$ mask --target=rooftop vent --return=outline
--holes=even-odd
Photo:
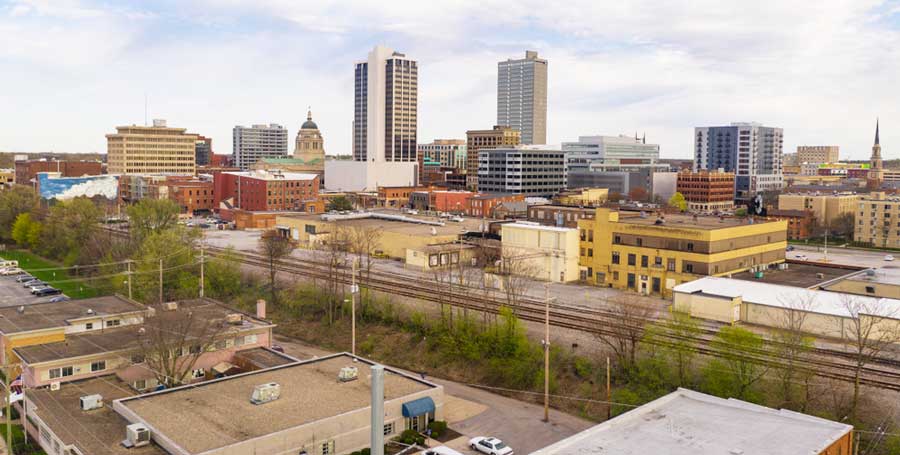
[[[874,269],[869,269],[867,270],[866,271],[866,275],[871,277],[876,275],[876,273]]]
[[[164,310],[169,311],[174,311],[178,309],[178,303],[174,301],[170,302],[164,302],[162,306]]]
[[[240,325],[241,324],[243,320],[243,316],[239,313],[230,313],[226,315],[225,319],[228,324],[236,325]]]
[[[82,411],[88,411],[101,408],[103,407],[103,397],[99,394],[93,394],[89,395],[80,397],[80,403]]]
[[[338,380],[341,382],[347,382],[352,381],[358,379],[358,368],[353,366],[342,367],[338,376]]]
[[[150,432],[148,428],[142,424],[138,423],[126,425],[126,439],[122,441],[122,445],[128,448],[132,448],[150,445]]]
[[[20,306],[17,308],[17,312],[20,314],[23,314],[25,311],[25,306],[23,305],[24,306]]]
[[[88,308],[86,311],[86,314],[89,315],[93,315],[95,313],[93,309]]]
[[[272,382],[272,383],[261,384],[254,387],[250,400],[254,404],[262,404],[277,400],[280,396],[281,389],[280,384]]]

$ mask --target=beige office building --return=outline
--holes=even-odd
[[[900,248],[900,196],[887,196],[882,192],[877,192],[860,199],[856,205],[856,223],[854,235],[854,240],[858,242],[867,243],[874,247],[891,248]]]
[[[466,132],[467,137],[466,160],[467,187],[472,190],[478,190],[478,171],[479,163],[478,152],[481,150],[486,150],[518,145],[521,143],[521,133],[513,128],[498,125],[489,130],[470,130]]]
[[[108,146],[108,174],[156,174],[160,173],[183,174],[194,175],[196,168],[195,146],[199,136],[195,134],[188,134],[184,128],[169,128],[164,120],[155,119],[152,126],[124,126],[116,127],[118,133],[106,135]]]
[[[538,53],[534,51],[526,51],[525,59],[510,59],[498,63],[497,104],[497,124],[508,126],[521,133],[521,143],[526,145],[539,144],[546,144],[547,100],[547,74],[548,64],[546,60],[538,58]]]
[[[821,222],[832,222],[838,217],[845,213],[853,213],[856,208],[856,203],[860,200],[860,195],[853,193],[841,193],[837,194],[780,194],[778,198],[778,210],[799,210],[804,211],[811,210],[816,218]]]
[[[839,160],[839,146],[797,146],[797,164],[810,163],[820,164],[829,163],[837,163]]]

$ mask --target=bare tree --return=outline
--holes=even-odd
[[[838,322],[842,328],[845,340],[853,350],[854,358],[854,373],[853,392],[850,407],[849,417],[851,422],[855,421],[859,403],[862,371],[869,363],[878,357],[890,345],[900,341],[900,326],[896,309],[887,308],[879,304],[878,299],[844,294],[841,297],[841,305],[846,313],[845,317],[838,318]]]
[[[287,238],[282,236],[275,230],[268,230],[262,234],[260,239],[259,250],[267,263],[269,275],[269,284],[272,304],[277,306],[277,279],[276,281],[278,263],[284,258],[290,255],[294,248],[293,243]]]
[[[513,315],[517,315],[519,305],[535,282],[535,279],[550,280],[549,275],[543,275],[541,267],[534,261],[543,257],[545,253],[536,253],[530,250],[515,248],[502,248],[501,252],[499,272],[507,305],[513,313]]]
[[[772,324],[775,329],[771,339],[775,342],[774,350],[782,360],[781,367],[777,369],[775,374],[780,378],[782,406],[798,404],[800,409],[805,409],[809,401],[810,381],[813,375],[807,370],[798,368],[798,363],[810,352],[814,345],[814,339],[810,337],[805,329],[806,321],[815,304],[815,296],[811,291],[801,296],[793,298],[778,297],[783,309],[774,316]],[[795,403],[796,383],[802,384],[802,397],[799,403]]]
[[[348,245],[349,251],[357,256],[357,262],[362,283],[368,283],[371,278],[371,273],[374,262],[374,257],[378,250],[383,231],[380,227],[374,226],[356,226],[350,228],[347,234]],[[370,298],[370,289],[366,286],[361,301],[361,308],[363,315],[367,314],[367,305]]]
[[[317,246],[327,267],[326,288],[326,311],[329,324],[333,324],[335,320],[338,306],[342,304],[343,295],[341,291],[343,282],[349,262],[349,256],[348,252],[350,243],[348,230],[334,223],[329,223],[326,237]]]
[[[629,293],[625,293],[605,300],[605,308],[609,313],[608,320],[597,334],[598,338],[612,350],[618,365],[623,371],[629,371],[635,365],[637,347],[644,334],[645,323],[655,312],[654,308],[643,303],[638,295]]]
[[[153,371],[159,383],[172,387],[183,383],[203,353],[212,350],[216,342],[225,335],[224,322],[221,317],[214,317],[209,310],[216,304],[210,303],[190,304],[184,303],[176,310],[167,310],[161,305],[151,306],[151,314],[147,316],[138,332],[138,341],[139,351],[144,363]]]

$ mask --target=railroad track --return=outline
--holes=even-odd
[[[506,300],[470,294],[463,295],[455,294],[442,295],[434,287],[422,282],[414,283],[398,280],[396,276],[380,272],[373,272],[369,278],[357,276],[357,282],[375,291],[449,305],[454,307],[495,314],[506,304]],[[550,307],[550,324],[554,326],[604,336],[622,336],[622,332],[608,328],[613,325],[641,330],[646,323],[659,322],[658,318],[645,318],[638,320],[631,320],[609,310],[593,309],[553,303]],[[795,370],[799,373],[809,373],[821,377],[850,382],[854,382],[853,365],[834,359],[853,360],[852,353],[817,347],[801,358],[795,359]],[[278,271],[323,280],[336,280],[339,284],[350,285],[351,279],[347,271],[341,268],[337,274],[324,268],[325,264],[315,261],[292,257],[279,262],[276,267]],[[877,365],[863,367],[860,380],[862,384],[896,391],[900,391],[900,369],[881,367],[897,367],[900,363],[896,359],[879,358],[869,362]],[[700,338],[686,337],[671,333],[662,332],[660,338],[651,342],[658,345],[671,347],[678,343],[689,342],[694,352],[717,357],[730,354],[710,344],[717,329],[703,326]],[[516,309],[518,318],[529,322],[543,323],[545,319],[545,303],[531,299],[521,299]],[[787,364],[770,349],[761,349],[747,352],[743,359],[775,368],[784,368]],[[232,251],[244,264],[268,268],[269,263],[256,253]],[[212,256],[220,255],[225,249],[214,247],[206,247]],[[769,347],[777,347],[778,343],[768,339]]]
[[[470,288],[464,293],[448,293],[444,295],[431,283],[420,281],[402,281],[397,275],[378,271],[372,271],[363,276],[358,276],[357,283],[374,291],[418,299],[491,314],[498,314],[507,303],[505,299],[483,295],[483,290]],[[648,317],[626,317],[612,310],[550,303],[550,324],[557,327],[608,337],[622,337],[623,332],[609,327],[622,328],[641,331],[646,324],[659,322],[664,318]],[[814,347],[801,358],[795,360],[795,371],[807,374],[854,383],[854,353],[821,347]],[[277,271],[316,279],[333,280],[340,284],[349,285],[352,281],[347,267],[332,272],[328,264],[303,258],[291,257],[278,261]],[[700,325],[700,337],[694,338],[663,331],[658,339],[652,340],[655,345],[673,347],[677,342],[682,349],[687,344],[696,353],[718,357],[730,354],[710,343],[722,324]],[[873,358],[861,371],[860,383],[889,390],[900,391],[900,360],[886,357]],[[747,352],[743,359],[775,368],[785,368],[786,362],[775,353],[781,344],[767,338],[765,348]],[[515,308],[517,317],[526,321],[540,323],[545,321],[546,303],[529,297],[519,297]],[[266,268],[270,265],[261,255],[253,252],[230,250],[244,264]],[[218,256],[225,252],[224,248],[206,246],[210,256]],[[127,236],[127,232],[106,228],[112,235]]]

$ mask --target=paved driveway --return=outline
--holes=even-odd
[[[30,294],[30,290],[23,287],[21,283],[16,283],[14,276],[0,276],[0,307],[7,307],[25,305],[34,303],[45,302],[55,296],[41,297],[35,297]]]

